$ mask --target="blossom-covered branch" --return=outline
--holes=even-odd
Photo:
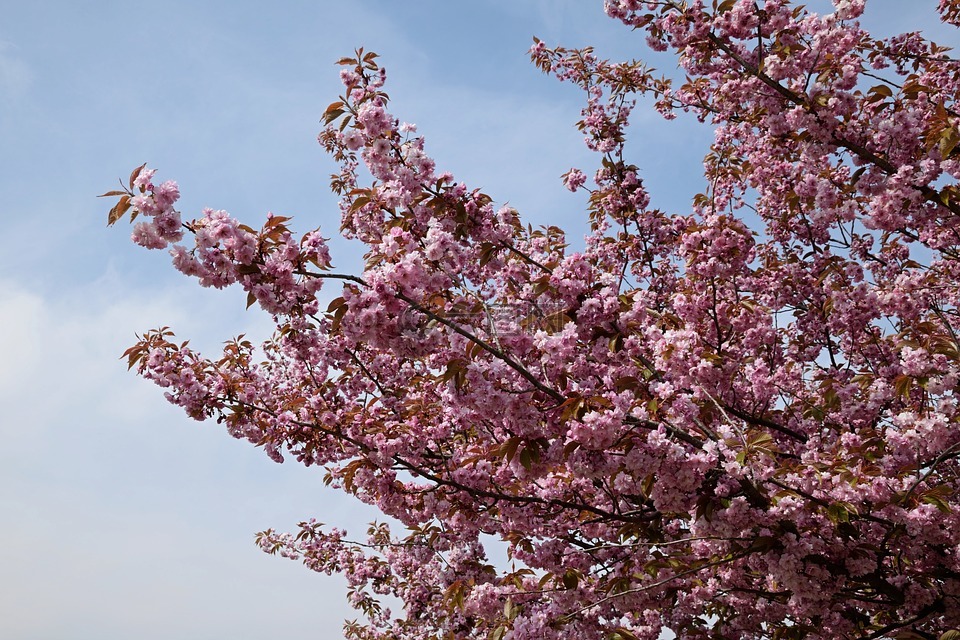
[[[365,541],[308,520],[293,535],[267,530],[257,538],[263,549],[348,578],[350,600],[367,618],[344,627],[349,638],[656,639],[667,628],[683,638],[937,638],[960,624],[960,435],[957,396],[960,379],[960,63],[916,32],[877,40],[858,25],[866,0],[835,0],[833,13],[818,15],[789,0],[605,0],[607,14],[646,35],[647,46],[675,54],[686,80],[657,76],[640,61],[605,61],[592,49],[553,48],[536,39],[530,53],[536,66],[585,92],[579,128],[598,161],[595,170],[571,168],[561,186],[588,194],[588,230],[583,251],[570,251],[563,229],[524,227],[519,213],[436,168],[416,127],[390,114],[379,58],[362,50],[339,61],[344,93],[325,110],[319,142],[340,166],[330,185],[339,197],[340,233],[366,245],[363,273],[337,273],[319,229],[296,236],[289,218],[270,215],[257,230],[218,210],[182,222],[177,185],[140,166],[120,191],[108,222],[137,217],[132,239],[146,248],[170,250],[175,268],[206,286],[239,285],[277,324],[274,337],[259,347],[239,337],[215,357],[203,357],[165,328],[146,333],[124,357],[195,419],[214,418],[276,459],[323,467],[327,482],[380,509],[399,525],[373,524]],[[651,194],[632,158],[626,127],[645,97],[668,120],[688,111],[715,131],[705,159],[703,189],[683,212],[653,208]],[[490,535],[507,544],[510,567],[488,562],[483,542]],[[959,2],[939,0],[943,20],[956,26]],[[395,615],[378,601],[385,594],[399,599],[405,610]],[[324,312],[319,296],[322,286],[337,286]]]

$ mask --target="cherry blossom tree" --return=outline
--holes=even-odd
[[[415,128],[388,113],[384,71],[369,51],[339,61],[345,94],[326,109],[320,143],[339,164],[330,186],[340,197],[341,233],[366,245],[362,273],[337,273],[320,230],[295,235],[289,218],[272,215],[257,229],[215,209],[184,223],[175,207],[179,188],[143,166],[135,170],[108,219],[137,218],[132,239],[146,248],[170,250],[176,269],[214,288],[238,285],[276,322],[276,334],[261,346],[236,338],[213,358],[199,354],[165,328],[146,333],[125,354],[131,366],[195,419],[215,419],[274,458],[322,468],[328,483],[383,511],[397,525],[374,524],[363,537],[307,520],[293,533],[259,533],[259,546],[320,572],[344,574],[362,621],[345,624],[346,637],[358,639],[656,639],[668,628],[680,638],[951,638],[960,624],[960,201],[960,63],[916,32],[878,40],[858,25],[866,0],[833,0],[833,13],[818,15],[789,0],[605,0],[606,13],[646,36],[647,46],[675,54],[686,81],[659,77],[639,61],[611,62],[586,49],[551,48],[536,39],[530,53],[538,68],[582,89],[587,99],[578,126],[597,158],[596,170],[571,169],[562,179],[567,189],[589,191],[589,231],[582,251],[569,251],[563,229],[524,227],[519,213],[436,168]],[[650,99],[665,119],[688,111],[716,133],[704,161],[704,188],[684,212],[652,209],[646,184],[631,163],[625,130],[639,98]],[[509,567],[489,562],[482,544],[493,536],[508,547]],[[938,0],[942,20],[960,27],[960,0]],[[399,599],[404,609],[394,614],[380,601],[385,594]]]

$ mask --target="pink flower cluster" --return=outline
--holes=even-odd
[[[284,223],[289,219],[269,214],[262,230],[258,233],[221,210],[205,209],[202,217],[184,224],[173,206],[180,196],[176,182],[167,181],[158,186],[151,184],[156,170],[143,168],[132,185],[143,192],[129,200],[134,214],[148,216],[151,220],[137,223],[132,237],[136,243],[151,249],[169,248],[174,267],[186,275],[197,278],[202,286],[222,288],[238,282],[266,311],[276,315],[290,315],[295,309],[301,313],[313,314],[318,307],[315,295],[323,280],[307,273],[310,268],[325,270],[330,267],[331,261],[326,241],[318,231],[307,232],[298,242]],[[184,230],[189,231],[194,240],[192,248],[179,243],[184,237]]]
[[[326,242],[317,230],[296,238],[283,216],[269,216],[259,232],[214,209],[183,225],[173,207],[180,193],[170,181],[154,187],[149,169],[132,181],[136,242],[151,248],[170,247],[176,268],[210,287],[238,283],[277,323],[276,336],[258,348],[238,338],[215,359],[203,358],[164,330],[148,333],[126,353],[129,363],[195,418],[213,417],[278,460],[325,467],[327,483],[377,507],[406,530],[374,524],[362,541],[306,521],[296,534],[261,533],[261,548],[347,578],[350,601],[367,619],[346,625],[347,638],[650,639],[669,629],[683,638],[934,638],[960,624],[960,266],[960,133],[960,64],[918,34],[875,40],[858,26],[864,0],[835,0],[832,14],[815,15],[787,0],[679,3],[605,0],[608,15],[644,32],[651,47],[676,54],[687,78],[681,83],[657,76],[640,62],[609,62],[592,51],[532,46],[536,66],[583,89],[586,103],[578,126],[599,158],[589,191],[589,232],[582,250],[570,251],[562,229],[525,227],[516,211],[437,170],[415,128],[389,113],[384,72],[370,52],[341,60],[345,96],[326,110],[320,142],[340,165],[330,185],[340,197],[341,231],[367,246],[362,274],[333,274]],[[650,191],[629,157],[627,129],[633,108],[646,96],[667,119],[687,111],[715,128],[702,192],[679,214],[652,208]],[[507,546],[510,567],[489,563],[483,542],[493,536]],[[342,289],[323,312],[316,291],[326,279],[341,280]],[[571,192],[584,188],[588,174],[573,168],[562,179]],[[955,1],[942,0],[939,9],[949,23],[960,10]],[[380,603],[382,595],[399,599],[405,610],[395,615]]]
[[[173,208],[180,196],[178,185],[173,181],[165,181],[156,187],[151,181],[155,173],[153,169],[143,169],[132,185],[142,192],[129,201],[135,210],[149,219],[136,224],[133,231],[132,240],[139,245],[149,249],[161,249],[182,239],[183,231],[179,213]]]

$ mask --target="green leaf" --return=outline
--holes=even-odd
[[[335,109],[330,111],[326,111],[323,116],[324,120],[324,124],[328,125],[335,120],[344,114],[346,112],[342,109]]]
[[[530,447],[525,447],[520,453],[520,463],[523,468],[527,470],[531,469],[533,462],[533,455]]]
[[[506,459],[508,463],[512,461],[522,440],[518,437],[511,437],[500,448],[502,454]]]
[[[960,133],[956,128],[948,127],[941,132],[938,147],[941,155],[943,159],[947,159],[960,142]]]

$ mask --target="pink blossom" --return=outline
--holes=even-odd
[[[834,14],[816,15],[788,0],[683,3],[606,0],[605,11],[677,59],[684,81],[662,78],[640,62],[603,60],[593,49],[551,48],[537,40],[530,52],[538,67],[584,91],[579,127],[596,158],[582,241],[553,225],[527,226],[519,212],[437,168],[424,140],[387,110],[383,71],[369,52],[341,61],[346,102],[318,138],[335,161],[341,232],[365,249],[363,268],[334,271],[329,244],[318,229],[296,234],[294,220],[274,214],[248,226],[221,209],[181,223],[176,183],[153,184],[154,170],[143,171],[129,205],[140,214],[132,239],[147,248],[169,247],[175,268],[206,286],[243,288],[248,304],[269,313],[277,331],[261,346],[239,337],[206,358],[164,329],[148,332],[124,355],[128,363],[195,419],[213,418],[275,460],[322,467],[325,480],[402,524],[375,524],[359,537],[306,520],[291,534],[264,531],[259,547],[325,573],[341,573],[365,622],[347,625],[349,638],[657,638],[668,628],[679,637],[776,638],[938,637],[959,625],[960,532],[958,403],[960,275],[954,105],[960,92],[960,67],[917,32],[880,40],[860,29],[863,0],[834,0]],[[699,193],[679,212],[660,210],[630,147],[634,104],[649,105],[667,119],[685,111],[713,130]],[[510,566],[488,561],[485,546],[491,537],[507,550]],[[585,186],[587,172],[571,168],[562,181],[573,192]],[[956,2],[939,3],[946,22],[958,21]],[[399,600],[404,610],[393,615],[380,598]]]
[[[565,174],[564,175],[563,180],[565,187],[571,191],[575,191],[581,187],[586,182],[586,176],[578,169],[572,169]]]
[[[142,190],[151,190],[153,186],[151,181],[156,172],[156,169],[144,168],[138,174],[133,183],[133,187]]]
[[[356,151],[362,147],[364,143],[364,139],[361,133],[356,130],[347,131],[343,136],[343,142],[346,147],[352,151]]]
[[[161,249],[166,247],[168,243],[162,236],[156,225],[151,222],[140,222],[135,225],[131,238],[134,242],[139,245],[149,249]]]
[[[180,195],[179,188],[176,182],[167,180],[158,186],[153,188],[153,196],[158,208],[165,210],[171,207],[179,199]]]

